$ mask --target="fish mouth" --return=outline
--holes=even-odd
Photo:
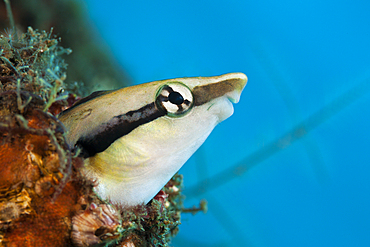
[[[234,91],[232,92],[231,92],[226,95],[228,100],[232,103],[235,104],[239,102],[240,98],[241,92]]]
[[[242,73],[233,73],[233,77],[234,77],[237,83],[235,83],[234,88],[234,90],[227,93],[226,92],[226,97],[227,97],[229,101],[235,104],[239,102],[241,94],[247,83],[248,79],[246,75]]]

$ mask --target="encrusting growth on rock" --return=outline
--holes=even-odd
[[[122,205],[114,205],[108,201],[103,201],[92,191],[97,182],[88,179],[81,175],[80,170],[84,164],[84,160],[71,152],[65,140],[65,128],[56,116],[75,102],[78,96],[68,89],[66,78],[66,65],[60,55],[71,53],[70,49],[62,48],[59,44],[60,40],[49,32],[33,30],[30,26],[27,32],[16,38],[11,33],[0,36],[0,185],[0,246],[168,246],[171,237],[177,234],[180,221],[180,215],[183,210],[181,190],[182,184],[182,176],[176,174],[148,205],[140,205],[133,207],[126,207]]]

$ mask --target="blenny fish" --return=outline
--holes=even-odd
[[[98,184],[94,191],[102,198],[127,205],[135,205],[149,202],[202,144],[217,124],[231,116],[234,110],[232,103],[237,103],[247,82],[247,76],[242,73],[230,73],[218,76],[183,78],[155,81],[112,91],[99,91],[79,101],[74,105],[60,114],[59,118],[67,129],[67,143],[85,158],[85,165],[82,171],[89,177],[97,180]]]

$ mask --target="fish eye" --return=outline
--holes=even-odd
[[[178,82],[170,82],[160,87],[156,95],[155,103],[158,109],[166,112],[167,115],[171,117],[177,117],[182,116],[189,112],[193,105],[193,96],[191,90],[187,86],[182,83]]]

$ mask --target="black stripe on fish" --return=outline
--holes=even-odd
[[[85,158],[91,157],[98,153],[102,152],[118,139],[128,134],[136,128],[142,125],[150,122],[162,116],[166,115],[166,112],[158,110],[155,105],[155,103],[151,103],[137,110],[127,112],[127,113],[113,117],[110,121],[100,125],[97,129],[93,130],[90,135],[86,136],[80,137],[75,146],[81,147],[82,151],[80,155]]]

